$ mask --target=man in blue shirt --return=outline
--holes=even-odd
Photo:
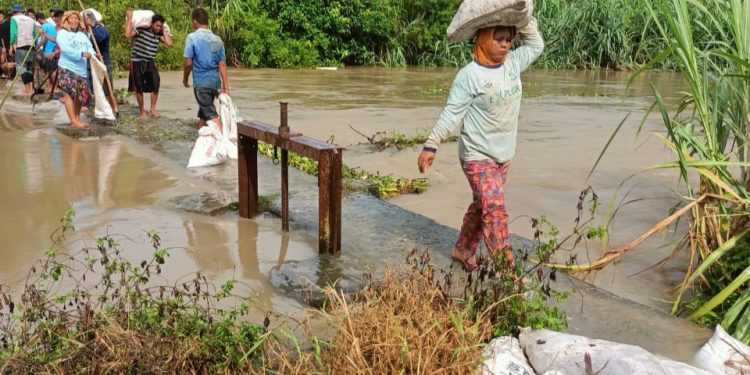
[[[52,90],[55,83],[55,77],[58,66],[57,63],[60,55],[60,51],[56,43],[57,31],[57,24],[59,24],[64,13],[62,10],[55,10],[52,18],[52,22],[45,22],[42,26],[42,36],[44,41],[43,46],[43,52],[44,58],[41,63],[42,69],[50,75],[48,82],[50,90]]]
[[[222,40],[208,28],[209,20],[208,14],[202,7],[192,11],[192,24],[195,31],[187,36],[185,43],[183,83],[185,87],[190,87],[188,80],[192,70],[193,77],[194,94],[199,107],[198,116],[200,121],[198,126],[203,126],[209,121],[213,121],[221,130],[221,124],[214,102],[220,91],[228,94],[229,90],[225,51]]]

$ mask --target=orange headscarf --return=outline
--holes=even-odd
[[[476,40],[474,46],[474,56],[477,62],[483,65],[492,66],[500,64],[501,62],[492,60],[490,53],[491,45],[494,39],[494,33],[497,27],[489,27],[478,30],[476,36]]]
[[[509,27],[507,26],[497,26],[493,27],[489,27],[478,30],[476,34],[476,39],[473,51],[476,61],[482,65],[491,66],[499,65],[503,61],[496,61],[492,59],[490,52],[492,43],[494,39],[494,33],[499,28]],[[515,28],[510,27],[512,39],[515,36]]]

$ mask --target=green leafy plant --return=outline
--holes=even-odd
[[[46,257],[33,266],[21,294],[0,290],[0,372],[19,373],[73,373],[113,371],[127,373],[183,371],[200,373],[251,370],[265,337],[265,328],[248,322],[242,318],[249,313],[249,301],[232,294],[236,281],[230,280],[217,289],[200,272],[189,280],[170,285],[159,285],[152,281],[168,266],[168,257],[172,250],[162,245],[160,236],[155,230],[147,233],[153,252],[152,258],[133,263],[124,255],[116,236],[108,234],[96,239],[95,245],[72,254],[66,253],[65,236],[73,230],[74,212],[69,210],[52,238],[53,247],[46,252]],[[233,301],[238,307],[225,309],[216,306]]]

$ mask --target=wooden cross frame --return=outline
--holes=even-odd
[[[288,151],[313,159],[318,162],[319,211],[319,251],[334,254],[339,252],[341,248],[342,174],[342,156],[343,151],[341,147],[299,134],[290,133],[286,121],[286,103],[282,103],[282,125],[278,128],[259,121],[244,121],[238,124],[238,167],[239,189],[239,215],[244,218],[251,218],[258,214],[259,209],[258,190],[258,170],[257,166],[258,140],[281,149],[282,189],[282,225],[284,230],[288,230]]]

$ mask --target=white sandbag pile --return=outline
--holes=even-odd
[[[471,39],[479,29],[487,27],[500,26],[511,26],[522,27],[526,25],[532,16],[533,10],[533,0],[464,0],[459,8],[447,30],[448,38],[450,42],[462,42]]]
[[[721,326],[717,326],[714,334],[710,340],[699,350],[695,357],[695,362],[699,367],[717,374],[730,375],[750,374],[750,347],[729,335]]]
[[[533,369],[539,374],[558,374],[563,375],[584,374],[588,371],[601,375],[639,374],[646,375],[708,375],[715,372],[709,372],[681,363],[663,359],[637,346],[617,343],[545,330],[523,330],[519,338],[520,344]]]

